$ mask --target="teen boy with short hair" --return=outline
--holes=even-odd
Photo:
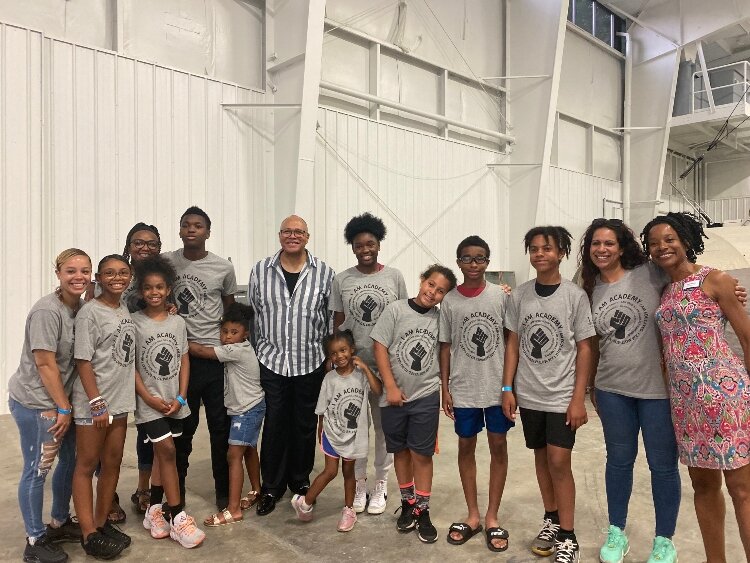
[[[443,411],[454,421],[455,431],[459,438],[458,459],[459,472],[468,509],[467,519],[450,525],[447,541],[454,545],[461,545],[483,530],[477,500],[476,465],[475,452],[478,435],[486,425],[490,457],[489,499],[484,521],[487,547],[492,551],[505,551],[508,547],[508,532],[498,525],[498,512],[506,480],[508,464],[506,433],[515,424],[503,415],[501,403],[502,374],[505,348],[503,319],[509,297],[500,287],[486,282],[485,272],[489,264],[490,252],[488,244],[478,236],[469,236],[457,246],[457,264],[463,275],[463,283],[447,294],[441,305],[439,331]]]
[[[575,485],[571,468],[571,454],[577,429],[587,422],[585,403],[586,386],[594,366],[593,339],[595,335],[588,299],[584,291],[570,281],[561,278],[559,267],[562,260],[570,254],[572,236],[564,227],[534,227],[525,235],[524,246],[538,277],[521,285],[512,294],[505,320],[510,333],[507,341],[502,392],[503,411],[508,418],[515,419],[516,403],[519,407],[527,447],[534,450],[537,479],[545,509],[543,526],[531,547],[533,553],[543,556],[555,555],[555,563],[577,563],[580,559],[580,549],[574,533]]]

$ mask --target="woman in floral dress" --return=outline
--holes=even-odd
[[[733,503],[745,555],[750,561],[750,379],[746,368],[750,361],[750,319],[735,295],[735,280],[724,272],[695,264],[696,256],[703,251],[703,228],[692,216],[682,213],[671,213],[653,219],[642,231],[642,241],[653,262],[665,270],[673,282],[664,290],[656,317],[662,336],[664,360],[667,368],[672,417],[681,462],[687,465],[694,491],[694,502],[708,563],[726,563],[724,532],[724,497],[721,489],[722,474]],[[728,319],[742,346],[745,361],[732,352],[724,336],[724,326]]]

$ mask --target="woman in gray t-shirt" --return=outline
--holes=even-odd
[[[599,361],[595,376],[595,391],[590,395],[602,423],[607,454],[605,474],[609,521],[608,535],[600,551],[601,561],[620,561],[629,548],[629,542],[624,532],[633,482],[633,468],[638,449],[638,436],[641,432],[649,465],[656,525],[652,557],[659,555],[665,560],[676,551],[671,541],[675,530],[681,495],[676,441],[672,426],[669,401],[661,367],[660,339],[654,318],[667,278],[661,270],[648,262],[632,231],[619,219],[596,219],[585,232],[580,251],[583,285],[592,303],[592,315],[599,342]]]
[[[24,463],[18,487],[18,498],[27,537],[23,560],[49,560],[66,556],[62,550],[54,541],[79,541],[80,532],[69,516],[72,474],[75,464],[75,432],[71,427],[72,409],[69,397],[74,372],[73,353],[74,321],[81,304],[81,298],[91,279],[91,260],[83,250],[72,248],[60,253],[55,262],[55,272],[60,284],[54,292],[41,298],[32,308],[26,319],[23,348],[18,368],[8,381],[9,409],[19,429],[21,450]],[[43,517],[44,482],[57,456],[58,460],[52,481],[52,499],[51,524],[45,528]]]

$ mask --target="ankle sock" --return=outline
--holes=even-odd
[[[175,517],[184,510],[184,505],[181,503],[175,506],[172,506],[167,503],[163,503],[162,507],[162,511],[166,518],[169,522],[173,522]]]
[[[404,484],[399,484],[402,501],[405,501],[412,505],[416,503],[415,488],[413,480],[412,482]]]
[[[556,537],[557,541],[564,541],[567,539],[571,539],[574,543],[578,543],[573,529],[567,530],[560,528],[558,532]]]
[[[422,491],[416,490],[415,495],[416,509],[420,512],[424,511],[429,509],[429,504],[431,491]]]
[[[558,525],[560,523],[558,511],[556,510],[554,511],[545,511],[544,518],[547,519],[551,520],[552,523]]]
[[[153,483],[151,487],[150,504],[162,504],[164,495],[164,490],[162,486],[158,485],[153,485]]]

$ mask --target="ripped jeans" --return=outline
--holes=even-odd
[[[43,414],[53,409],[40,410],[27,408],[10,397],[9,409],[18,427],[20,435],[20,442],[24,464],[18,488],[18,499],[27,535],[30,539],[43,536],[46,528],[43,517],[44,482],[57,456],[58,462],[52,477],[52,489],[53,497],[51,517],[60,522],[65,522],[69,516],[73,474],[75,467],[75,431],[73,423],[60,443],[54,442],[49,430],[56,423],[56,413],[50,418]]]

